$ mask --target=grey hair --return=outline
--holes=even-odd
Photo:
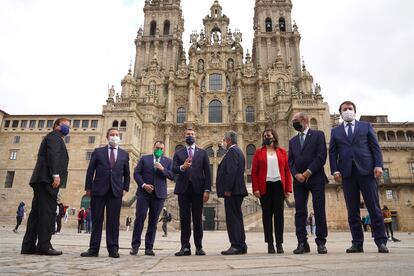
[[[236,132],[231,130],[232,131],[228,131],[224,133],[224,138],[226,139],[230,139],[231,143],[233,144],[237,144],[237,134]]]
[[[307,114],[303,112],[299,112],[298,114],[299,118],[303,119],[307,122],[309,122],[309,118]]]

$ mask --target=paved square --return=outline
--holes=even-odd
[[[325,255],[317,255],[314,240],[310,241],[312,253],[303,255],[295,255],[291,252],[296,246],[296,241],[294,233],[285,233],[284,254],[280,255],[276,254],[272,255],[267,254],[267,247],[263,240],[263,233],[255,232],[247,233],[248,254],[235,256],[220,256],[220,251],[228,248],[227,232],[205,232],[204,239],[204,246],[207,256],[201,256],[175,257],[173,253],[180,249],[179,232],[170,232],[167,238],[161,237],[162,233],[158,231],[155,246],[155,257],[144,256],[142,247],[137,256],[130,256],[129,251],[132,232],[121,231],[120,238],[120,259],[109,258],[105,247],[105,233],[103,237],[102,247],[98,258],[81,258],[78,254],[87,249],[89,241],[89,234],[76,234],[77,230],[64,228],[62,234],[53,236],[52,243],[56,249],[63,250],[63,255],[55,257],[31,255],[20,255],[20,246],[24,234],[25,224],[18,234],[11,232],[12,226],[3,226],[0,230],[0,275],[56,275],[60,274],[93,275],[273,275],[277,274],[282,275],[373,275],[414,275],[414,234],[397,232],[395,236],[402,240],[400,243],[389,242],[390,254],[378,254],[377,249],[369,233],[366,233],[365,254],[346,254],[345,250],[350,244],[350,233],[334,232],[329,233],[327,246],[329,253]]]

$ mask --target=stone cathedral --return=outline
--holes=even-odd
[[[3,203],[0,207],[0,224],[14,222],[17,203],[24,200],[29,211],[32,191],[28,184],[36,161],[37,151],[43,136],[52,130],[53,121],[61,116],[71,119],[71,133],[65,139],[70,158],[68,184],[60,190],[60,200],[71,207],[70,225],[76,225],[76,212],[81,207],[88,207],[90,199],[85,193],[84,187],[86,171],[93,149],[106,144],[106,130],[111,127],[119,128],[122,139],[121,146],[129,152],[131,173],[142,155],[151,153],[155,140],[164,140],[166,147],[166,156],[173,158],[175,150],[184,145],[184,129],[191,127],[196,131],[196,144],[208,151],[213,182],[213,192],[204,207],[204,228],[208,230],[225,229],[224,203],[215,194],[215,178],[218,165],[226,151],[219,146],[225,131],[234,129],[238,134],[238,144],[246,156],[246,184],[251,193],[251,164],[255,150],[261,147],[261,135],[265,128],[274,128],[278,133],[280,146],[287,148],[289,139],[296,134],[290,123],[294,113],[303,111],[309,114],[311,128],[323,130],[329,142],[330,128],[338,123],[338,115],[330,115],[328,104],[324,102],[320,87],[307,70],[301,58],[300,49],[301,36],[298,27],[291,17],[292,0],[255,0],[253,24],[254,36],[250,53],[241,46],[243,35],[240,30],[232,26],[218,1],[211,0],[213,4],[202,20],[204,27],[198,32],[194,31],[189,37],[184,38],[184,20],[179,0],[145,0],[144,19],[135,39],[136,54],[134,65],[122,80],[120,92],[111,86],[101,114],[10,115],[0,109],[0,193]],[[384,154],[384,178],[380,180],[380,201],[392,209],[396,229],[414,229],[414,222],[412,197],[414,189],[414,123],[390,123],[386,116],[361,116],[361,120],[372,122]],[[329,229],[348,229],[346,209],[341,185],[334,183],[332,178],[326,188],[326,206]],[[252,194],[244,199],[243,211],[246,230],[262,230],[261,208],[256,198]],[[121,215],[121,225],[125,225],[125,216],[135,217],[135,194],[137,186],[132,179],[130,192],[124,197]],[[165,204],[173,216],[172,228],[179,229],[177,196],[173,194],[174,182],[168,184],[169,194]],[[285,205],[285,230],[294,230],[294,200],[292,195]],[[189,49],[184,49],[183,39],[191,39]],[[361,199],[361,215],[368,214]],[[329,176],[328,161],[324,168]]]

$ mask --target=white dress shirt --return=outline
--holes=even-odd
[[[351,123],[352,133],[355,133],[355,118],[354,120],[349,123]],[[349,128],[348,124],[349,122],[344,121],[344,125],[345,133],[348,134],[348,126]]]
[[[118,150],[118,146],[114,147],[113,147],[114,149],[113,150],[115,158],[115,162],[117,160]],[[108,156],[110,160],[111,151],[111,147],[113,146],[109,145],[108,146]]]
[[[269,154],[269,152],[267,152],[267,172],[266,181],[276,182],[277,181],[281,180],[281,178],[278,164],[278,160],[276,152],[273,154]]]

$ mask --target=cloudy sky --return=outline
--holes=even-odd
[[[138,28],[143,22],[143,0],[3,0],[0,14],[0,108],[10,114],[99,114],[107,96],[108,85],[115,85],[116,90],[120,92],[120,83],[135,55],[134,42]],[[332,113],[336,111],[339,103],[346,99],[355,100],[359,114],[388,114],[391,121],[414,121],[413,109],[414,97],[413,75],[414,71],[414,25],[411,14],[414,9],[414,1],[400,0],[377,0],[373,1],[347,0],[293,0],[293,17],[296,21],[302,36],[301,54],[305,57],[307,68],[322,87],[322,93],[329,105]],[[230,17],[230,29],[239,28],[243,34],[243,49],[251,49],[254,0],[220,0],[224,13]],[[187,49],[191,31],[202,29],[202,19],[208,12],[214,0],[182,0],[186,31],[183,38]]]

